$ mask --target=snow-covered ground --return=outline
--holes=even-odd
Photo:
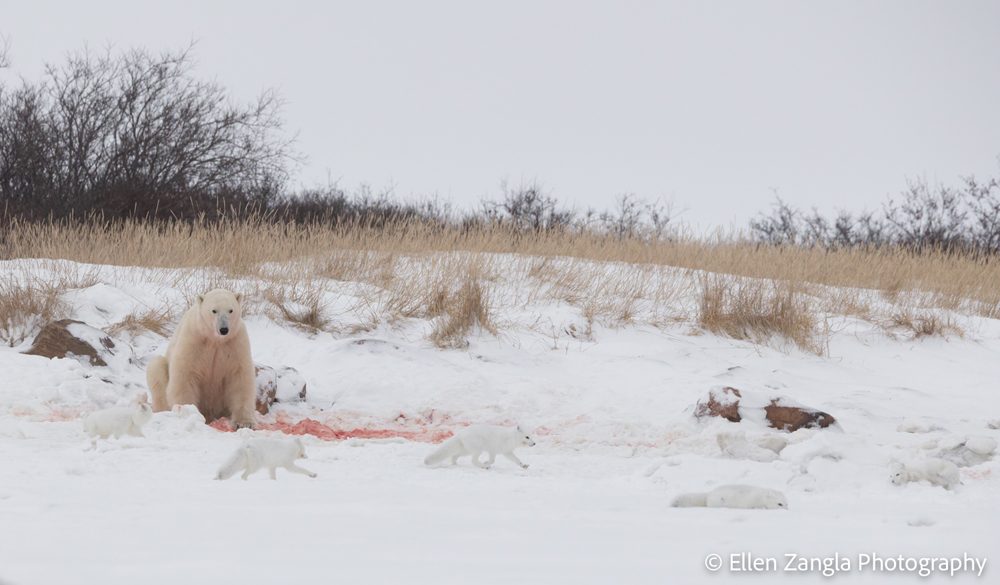
[[[593,339],[554,338],[529,327],[507,329],[501,339],[475,335],[464,350],[439,350],[425,340],[428,322],[414,319],[356,335],[307,334],[253,315],[247,319],[255,362],[296,368],[307,381],[307,402],[278,404],[255,435],[278,436],[281,429],[322,429],[302,436],[315,479],[278,470],[277,482],[261,471],[246,480],[213,481],[216,469],[242,439],[172,413],[157,413],[139,437],[89,442],[79,418],[88,411],[126,403],[145,388],[145,362],[166,350],[167,339],[153,334],[118,339],[120,351],[105,368],[21,354],[31,342],[0,352],[0,583],[11,585],[66,583],[209,583],[224,579],[251,582],[504,583],[577,583],[818,582],[826,579],[815,562],[811,571],[788,571],[789,556],[838,560],[839,582],[951,581],[939,560],[926,580],[915,571],[888,571],[887,559],[916,567],[923,558],[987,559],[982,575],[964,565],[955,578],[984,583],[997,579],[1000,527],[1000,462],[975,460],[961,444],[969,437],[1000,438],[1000,323],[981,319],[966,339],[890,340],[862,322],[843,322],[830,341],[829,358],[762,347],[693,331],[691,326],[594,328]],[[720,385],[785,396],[836,416],[840,428],[780,433],[751,422],[697,421],[691,407],[712,388]],[[98,284],[66,294],[78,319],[104,329],[138,308],[183,298],[184,293],[140,272],[108,268]],[[426,468],[421,461],[437,441],[466,423],[514,424],[532,429],[538,445],[516,451],[526,471],[500,457],[491,470],[476,469],[464,458],[457,467]],[[669,507],[675,495],[739,482],[782,491],[790,510],[743,510]],[[889,465],[931,456],[968,460],[955,491],[918,482],[896,487],[889,480]],[[578,309],[556,303],[540,309],[556,331],[580,319]],[[776,571],[734,571],[733,553],[745,560],[775,558]],[[788,444],[772,457],[755,446],[776,436]],[[881,558],[882,571],[858,565],[865,555]],[[705,567],[710,554],[720,555],[723,567],[714,573]],[[347,300],[330,299],[335,310]]]

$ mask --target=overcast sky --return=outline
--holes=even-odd
[[[778,195],[796,205],[824,210],[879,208],[887,195],[901,192],[909,177],[956,185],[961,175],[1000,176],[1000,2],[580,2],[307,2],[115,1],[64,2],[0,0],[0,33],[12,39],[13,71],[0,73],[0,82],[17,83],[13,73],[37,80],[45,62],[57,63],[82,45],[179,49],[196,39],[197,75],[218,79],[239,99],[251,99],[263,89],[276,86],[287,101],[286,119],[308,161],[297,178],[305,185],[326,181],[328,174],[349,190],[364,182],[378,189],[392,184],[401,197],[438,194],[466,207],[499,194],[499,180],[538,180],[554,197],[579,207],[607,208],[616,194],[633,193],[651,200],[673,200],[690,224],[743,226]]]

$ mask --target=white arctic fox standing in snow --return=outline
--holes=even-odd
[[[788,509],[787,500],[783,494],[775,490],[746,485],[726,485],[706,493],[689,493],[679,495],[671,504],[675,507],[714,507],[737,508]]]
[[[452,465],[456,464],[459,457],[471,455],[473,464],[479,468],[489,469],[498,454],[503,455],[521,467],[527,469],[528,465],[520,461],[513,453],[514,449],[523,446],[534,446],[535,442],[529,434],[519,425],[513,428],[491,425],[472,425],[458,431],[424,459],[424,464],[431,466],[451,458]],[[484,451],[489,453],[489,459],[485,464],[479,461],[479,456]]]
[[[892,481],[895,485],[924,480],[928,481],[934,485],[938,485],[949,489],[960,483],[960,473],[958,467],[952,462],[938,458],[927,458],[903,464],[897,463],[890,468]]]
[[[152,419],[152,408],[146,401],[146,397],[143,393],[137,399],[137,403],[133,406],[111,408],[92,412],[84,416],[83,421],[84,431],[92,438],[92,442],[96,442],[97,438],[107,439],[112,435],[118,438],[126,434],[139,437],[144,437],[140,428]]]
[[[304,474],[315,478],[317,474],[295,465],[294,460],[307,458],[300,438],[282,440],[278,439],[248,439],[227,459],[219,469],[215,479],[227,479],[241,470],[245,470],[242,476],[243,481],[247,479],[249,475],[263,468],[268,468],[272,480],[276,479],[276,467],[283,467],[292,472]]]

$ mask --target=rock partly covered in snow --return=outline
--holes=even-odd
[[[276,402],[293,402],[305,400],[306,395],[306,382],[302,375],[293,368],[285,366],[276,369],[265,365],[255,364],[256,384],[256,410],[261,414],[267,414],[272,404]]]
[[[698,401],[694,408],[694,416],[698,418],[711,417],[720,417],[735,423],[745,419],[780,430],[792,432],[802,428],[825,428],[837,423],[833,416],[819,410],[804,406],[786,397],[765,395],[729,387],[712,388],[706,397]]]
[[[998,446],[998,442],[992,438],[978,435],[964,436],[956,435],[939,440],[936,445],[935,456],[953,463],[959,467],[969,467],[981,464],[991,460]]]
[[[64,319],[57,321],[51,322],[42,327],[31,348],[24,353],[28,355],[36,355],[50,358],[64,358],[69,357],[86,358],[89,363],[94,366],[108,366],[107,362],[104,358],[109,354],[113,354],[116,347],[115,342],[105,333],[80,321],[69,319]]]

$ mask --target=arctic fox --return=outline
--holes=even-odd
[[[268,468],[272,480],[276,479],[276,468],[280,466],[292,472],[304,474],[315,478],[317,474],[295,465],[294,460],[307,458],[300,438],[282,440],[278,439],[248,439],[227,459],[219,469],[215,479],[220,480],[227,479],[239,471],[245,470],[241,478],[245,481],[249,475],[263,468]]]
[[[92,438],[92,442],[96,442],[97,438],[107,439],[113,434],[117,439],[126,434],[139,437],[144,437],[140,428],[152,419],[152,407],[146,402],[146,398],[143,394],[134,406],[112,408],[89,413],[83,419],[84,431]]]
[[[907,482],[925,480],[932,484],[942,486],[949,489],[960,483],[960,473],[958,467],[952,462],[937,458],[928,458],[904,464],[897,463],[890,467],[892,482],[898,486]]]
[[[672,507],[690,507],[737,508],[788,509],[787,500],[783,494],[775,490],[746,485],[725,485],[706,493],[689,493],[679,495],[672,503]]]
[[[478,467],[488,469],[492,466],[498,453],[503,455],[526,470],[528,465],[520,461],[513,453],[514,449],[523,446],[535,446],[534,439],[519,425],[513,428],[491,425],[473,425],[458,431],[424,459],[424,463],[429,466],[437,464],[450,458],[453,466],[459,457],[471,455],[473,464]],[[489,459],[485,464],[479,461],[479,455],[485,451],[489,453]]]

